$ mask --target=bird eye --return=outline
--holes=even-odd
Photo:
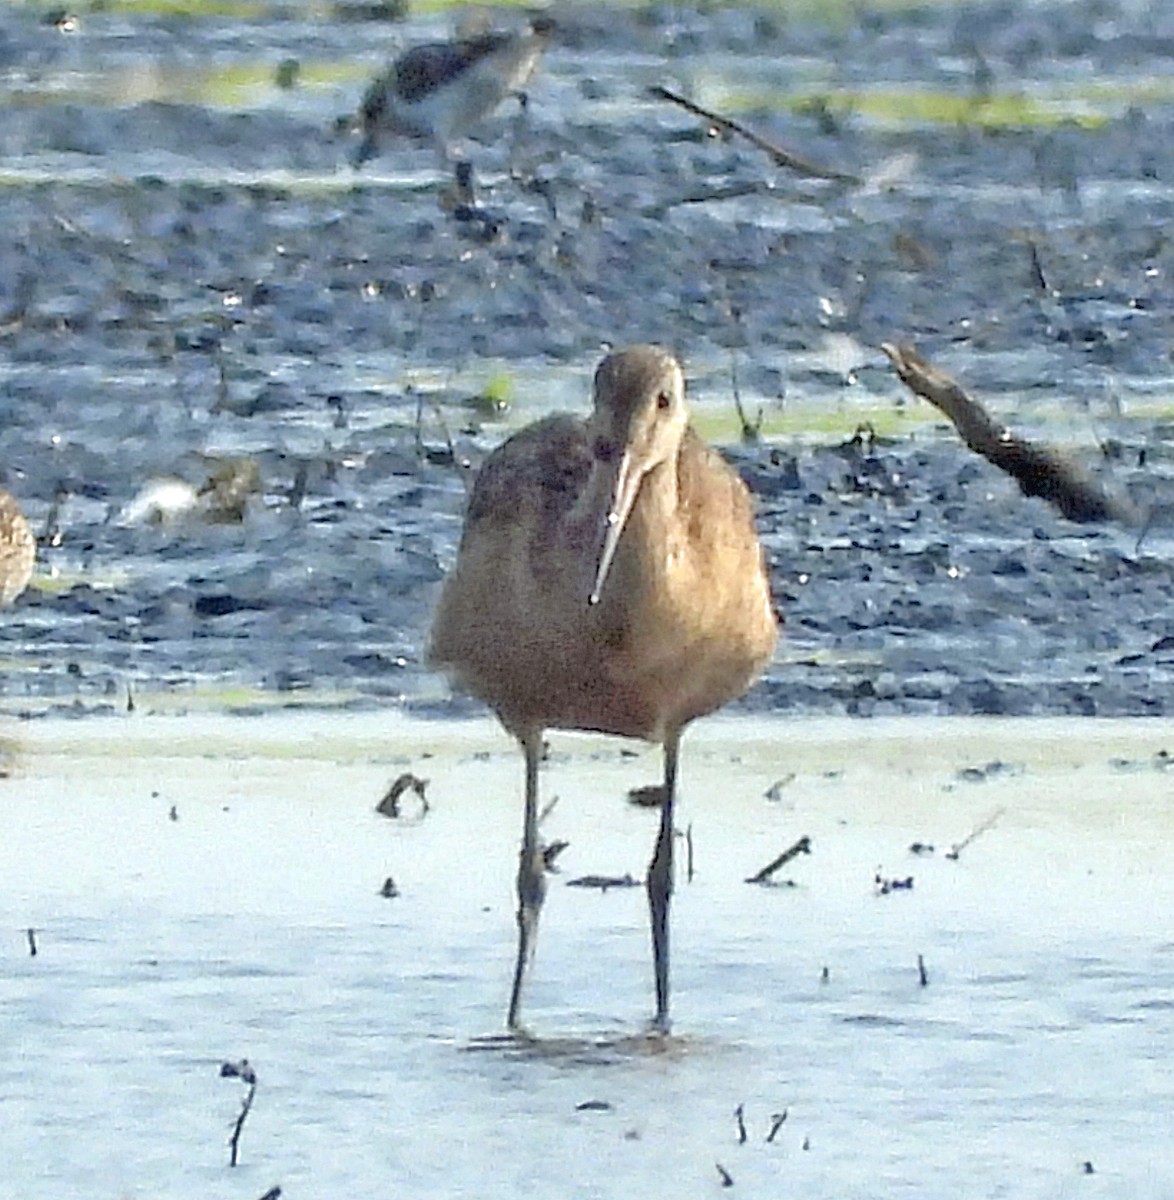
[[[671,405],[672,399],[668,391],[663,390],[658,393],[657,400],[657,407],[661,410],[667,410]]]

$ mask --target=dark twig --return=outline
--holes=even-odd
[[[594,874],[580,877],[567,881],[567,886],[589,888],[597,888],[604,892],[612,888],[627,888],[640,886],[639,882],[629,874],[622,876],[607,876]]]
[[[788,1110],[785,1109],[780,1113],[773,1114],[771,1127],[765,1139],[767,1143],[773,1143],[777,1135],[788,1116]]]
[[[997,822],[1006,811],[1004,807],[999,807],[993,811],[976,826],[972,830],[962,841],[952,846],[945,854],[946,859],[957,860],[963,850],[979,837],[994,827]]]
[[[636,807],[651,808],[659,808],[663,806],[664,800],[664,787],[662,783],[642,785],[631,788],[628,792],[628,802]]]
[[[405,792],[412,790],[420,800],[419,818],[423,818],[428,812],[430,807],[426,798],[426,790],[429,781],[418,777],[410,772],[403,772],[390,784],[388,789],[376,806],[376,812],[392,819],[397,819],[401,816],[400,801]]]
[[[257,1085],[257,1078],[253,1069],[246,1059],[242,1059],[239,1063],[225,1062],[221,1065],[220,1078],[239,1078],[249,1086],[242,1104],[241,1111],[237,1118],[229,1143],[230,1149],[230,1166],[234,1167],[238,1165],[239,1157],[239,1142],[245,1121],[254,1101]]]
[[[688,883],[692,883],[694,879],[695,869],[693,830],[692,821],[687,826],[685,831],[686,855],[686,878]]]
[[[1049,285],[1043,267],[1037,243],[1032,239],[1028,239],[1033,280],[1037,289],[1041,294],[1050,295],[1052,290]]]
[[[715,1161],[715,1166],[718,1172],[722,1187],[728,1188],[734,1186],[734,1179],[721,1163]]]
[[[415,437],[417,457],[426,460],[430,465],[451,466],[456,469],[467,497],[471,490],[469,464],[468,459],[458,457],[455,445],[449,426],[442,409],[433,397],[427,397],[427,402],[445,443],[444,449],[433,449],[426,445],[423,438],[423,424],[425,397],[423,391],[417,391],[417,402]]]
[[[744,1119],[744,1104],[739,1104],[735,1110],[734,1114],[737,1122],[738,1138],[739,1144],[745,1144],[748,1137]]]
[[[911,345],[884,343],[881,348],[893,364],[899,377],[913,392],[927,400],[948,417],[967,446],[1016,480],[1023,495],[1043,498],[1069,520],[1080,523],[1115,521],[1132,525],[1138,522],[1130,502],[1110,496],[1101,485],[1076,464],[1048,446],[1038,446],[1017,436],[990,416],[982,404],[967,394],[955,380],[920,357]]]
[[[737,122],[705,108],[662,86],[653,86],[648,91],[653,97],[669,101],[700,117],[715,127],[743,138],[768,155],[775,165],[793,170],[802,175],[852,184],[857,184],[861,181],[854,175],[814,164],[793,154]]]
[[[764,418],[764,409],[760,406],[754,421],[749,419],[742,403],[738,379],[736,354],[731,353],[731,361],[730,370],[733,399],[741,430],[741,440],[747,444],[755,444],[761,440],[761,431]]]
[[[797,855],[811,853],[811,845],[809,836],[803,836],[790,847],[754,875],[744,881],[753,884],[764,884],[769,882],[774,873]]]
[[[773,802],[778,802],[782,797],[783,790],[793,782],[797,777],[795,773],[791,772],[773,782],[764,794],[765,798]]]
[[[553,873],[559,871],[555,860],[571,845],[567,839],[556,839],[543,846],[541,850],[544,870]]]
[[[881,876],[879,868],[874,877],[874,883],[875,893],[879,896],[887,895],[899,891],[912,891],[914,884],[914,876],[910,876],[893,878]]]
[[[920,987],[928,987],[929,979],[923,955],[919,953],[917,959]]]
[[[35,957],[38,952],[34,928],[31,927],[27,929],[27,935],[30,957]]]

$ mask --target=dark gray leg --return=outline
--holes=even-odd
[[[669,908],[673,882],[673,816],[680,736],[680,730],[667,735],[664,747],[665,771],[660,826],[646,882],[649,903],[656,990],[656,1013],[652,1028],[661,1033],[669,1033]]]
[[[514,1032],[521,1032],[520,1007],[523,982],[533,959],[539,916],[545,893],[544,863],[538,833],[538,776],[542,747],[541,730],[522,735],[520,739],[525,758],[526,771],[524,823],[517,879],[518,907],[517,911],[518,937],[517,959],[508,1015],[508,1028]]]

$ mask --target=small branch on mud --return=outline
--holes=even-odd
[[[1049,447],[1035,445],[1017,436],[990,416],[981,403],[969,396],[954,379],[922,359],[911,345],[884,343],[881,347],[905,385],[939,409],[951,421],[967,446],[1016,480],[1023,494],[1042,498],[1070,520],[1083,524],[1112,521],[1136,525],[1137,516],[1128,500],[1110,496],[1101,485],[1076,464]]]
[[[251,1109],[255,1097],[257,1085],[257,1077],[247,1059],[242,1059],[239,1063],[225,1062],[221,1065],[220,1078],[240,1078],[248,1087],[229,1142],[230,1150],[230,1167],[238,1166],[239,1156],[239,1142],[244,1123]]]
[[[649,89],[650,96],[674,103],[721,130],[741,137],[766,154],[778,166],[786,168],[805,176],[858,185],[860,179],[852,174],[816,165],[793,154],[737,122],[705,108],[662,86],[654,86]]]
[[[1052,290],[1044,271],[1038,245],[1034,239],[1028,237],[1027,242],[1030,254],[1033,281],[1038,292],[1043,295],[1052,295]]]
[[[401,815],[400,800],[406,791],[413,791],[420,801],[420,809],[417,819],[422,819],[431,810],[426,797],[426,791],[429,781],[418,777],[410,772],[403,772],[389,786],[387,790],[376,806],[375,812],[391,819],[398,819]]]
[[[27,930],[27,935],[30,957],[35,957],[38,952],[35,933],[35,929],[30,926]]]
[[[688,205],[716,203],[752,196],[769,195],[776,194],[773,188],[763,183],[746,183],[721,186],[706,186],[698,185],[689,192],[643,206],[640,211],[641,216],[651,219],[663,219],[672,209]]]
[[[799,854],[811,854],[811,845],[809,836],[803,836],[790,847],[754,875],[746,879],[745,883],[756,884],[769,884],[775,872]]]
[[[444,414],[438,403],[429,395],[427,401],[445,444],[442,450],[430,448],[423,440],[423,427],[425,396],[423,391],[417,391],[415,439],[417,458],[422,459],[433,465],[454,467],[468,498],[471,493],[470,470],[471,464],[468,459],[458,457],[454,441]]]
[[[730,373],[733,398],[737,416],[740,424],[742,442],[748,445],[757,444],[761,439],[761,431],[764,418],[764,409],[760,406],[754,420],[749,419],[742,404],[738,379],[736,353],[731,353]],[[735,311],[733,315],[735,324],[740,325],[741,318],[739,312]]]
[[[929,979],[923,955],[918,953],[917,961],[920,987],[928,987]]]
[[[993,811],[976,826],[972,830],[962,841],[952,846],[950,850],[946,852],[945,857],[951,860],[957,860],[963,850],[979,837],[994,827],[997,822],[1006,811],[1005,807],[999,807]]]
[[[782,1126],[786,1122],[788,1115],[788,1110],[784,1109],[781,1113],[772,1114],[770,1129],[765,1139],[768,1144],[773,1143]]]

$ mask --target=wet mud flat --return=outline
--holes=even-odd
[[[66,29],[33,6],[0,12],[5,120],[0,136],[0,449],[7,480],[44,536],[37,584],[0,624],[3,707],[16,713],[121,711],[131,689],[141,706],[405,705],[417,712],[472,712],[422,669],[422,647],[437,584],[454,553],[468,472],[511,429],[547,408],[581,406],[605,342],[666,341],[683,353],[700,426],[732,454],[755,489],[787,640],[748,709],[831,714],[1167,714],[1171,696],[1170,439],[1172,100],[1165,82],[1172,19],[1161,5],[1004,3],[830,12],[823,21],[781,10],[572,7],[533,87],[523,134],[505,109],[470,146],[494,222],[459,222],[439,207],[435,155],[405,142],[356,175],[335,118],[353,110],[371,73],[402,46],[447,33],[447,17],[359,23],[326,6],[282,5],[193,17],[126,7],[83,13]],[[878,346],[909,337],[990,401],[1003,418],[1071,449],[1158,518],[1151,532],[1071,525],[975,459],[896,381]],[[194,487],[244,459],[260,480],[239,521],[140,524],[133,503],[153,477],[178,476]],[[801,178],[648,94],[661,83],[728,113],[808,158],[860,176],[859,186]],[[761,442],[739,447],[732,374],[747,414],[763,413]]]
[[[658,773],[654,749],[634,759],[608,739],[553,737],[542,790],[560,797],[542,832],[569,842],[551,879],[527,1010],[538,1042],[511,1048],[491,1040],[502,1028],[513,953],[513,896],[521,771],[517,750],[492,723],[317,712],[245,721],[226,716],[10,723],[5,728],[0,887],[4,1186],[22,1197],[161,1195],[370,1195],[405,1186],[418,1196],[623,1196],[664,1186],[689,1197],[716,1194],[724,1171],[746,1194],[985,1197],[1162,1196],[1169,1178],[1171,939],[1154,916],[1171,904],[1170,749],[1152,720],[782,720],[744,716],[700,722],[685,741],[680,822],[691,831],[694,873],[680,876],[674,906],[675,1036],[661,1044],[639,1036],[653,1005],[644,889],[567,887],[581,875],[642,876],[657,818],[625,794]],[[406,770],[426,781],[427,811],[407,795],[398,820],[373,811],[388,782]],[[248,1087],[220,1070],[247,1058],[257,1085],[230,1169],[228,1144]],[[762,887],[744,881],[802,835],[812,846]]]

